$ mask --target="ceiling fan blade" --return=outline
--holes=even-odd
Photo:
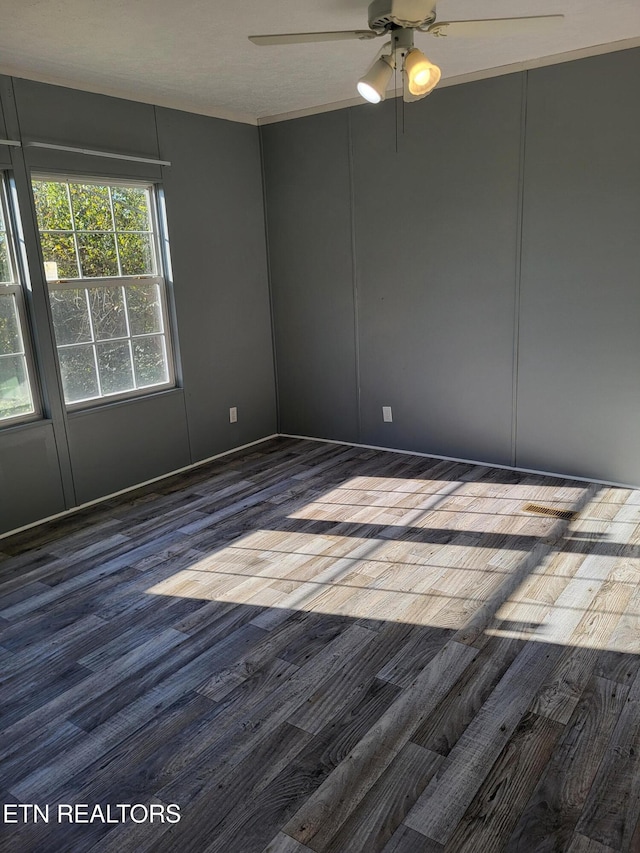
[[[350,31],[341,31],[325,32],[278,34],[266,35],[257,35],[249,36],[249,40],[258,45],[275,45],[309,43],[356,39],[365,40],[376,38],[381,34],[371,30],[354,30]]]
[[[564,15],[547,15],[541,16],[525,17],[444,22],[435,22],[424,30],[432,35],[446,37],[450,36],[461,37],[494,36],[524,34],[532,34],[552,29],[564,20]]]

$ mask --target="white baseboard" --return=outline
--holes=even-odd
[[[474,465],[487,468],[493,468],[521,473],[525,473],[553,477],[580,482],[638,490],[638,485],[588,478],[564,473],[517,467],[479,460],[444,456],[436,454],[414,451],[390,447],[365,444],[300,435],[280,433],[277,437],[306,440],[373,450],[390,452],[433,459]]]
[[[268,436],[212,456],[189,465],[71,508],[4,533],[0,534],[0,540],[49,522],[65,518],[87,508],[98,505],[106,501],[169,478],[176,475],[190,471],[216,460],[258,445],[275,438],[287,438],[402,454],[443,461],[461,463],[522,473],[554,477],[563,479],[600,485],[632,489],[639,487],[631,484],[587,478],[564,473],[517,467],[479,460],[445,456],[384,446],[373,445],[294,434],[275,433]]]
[[[280,436],[274,433],[258,440],[236,447],[183,467],[115,492],[78,505],[53,515],[43,518],[7,532],[0,534],[0,541],[4,538],[17,534],[43,524],[70,516],[79,511],[99,504],[118,496],[128,493],[179,474],[193,470],[206,464],[234,453],[250,448],[272,439]]]

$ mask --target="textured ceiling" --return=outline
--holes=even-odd
[[[319,111],[327,107],[358,102],[354,84],[367,68],[382,42],[342,42],[258,48],[247,40],[249,34],[367,28],[367,0],[115,0],[0,0],[0,73],[48,82],[252,123],[287,114]],[[417,34],[415,43],[442,67],[444,83],[557,61],[574,56],[640,45],[640,0],[439,0],[438,20],[564,13],[566,21],[552,33],[505,38],[449,39]]]

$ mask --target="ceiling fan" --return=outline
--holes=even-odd
[[[403,71],[403,100],[414,101],[427,96],[439,82],[442,73],[414,44],[415,32],[441,37],[499,36],[544,31],[563,21],[564,15],[552,15],[461,21],[437,21],[436,10],[437,0],[373,0],[368,7],[368,29],[347,31],[279,34],[248,36],[257,45],[281,45],[342,40],[369,40],[384,36],[389,37],[366,74],[358,81],[357,88],[362,97],[374,104],[384,100],[388,84],[395,68]]]

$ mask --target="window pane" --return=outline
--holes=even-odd
[[[128,342],[97,345],[98,363],[103,394],[112,394],[125,392],[133,389],[134,387],[129,346]]]
[[[40,235],[46,278],[50,280],[78,278],[78,269],[76,259],[76,251],[72,234],[54,233],[45,233]]]
[[[46,275],[49,284],[50,300],[66,403],[78,403],[169,383],[170,370],[167,359],[166,320],[161,281],[151,281],[145,277],[157,275],[160,267],[154,223],[154,195],[149,185],[122,186],[91,182],[91,177],[56,181],[45,177],[32,181]],[[111,279],[105,287],[89,279]]]
[[[22,298],[22,283],[20,279],[20,268],[15,266],[15,247],[11,212],[18,216],[18,210],[11,211],[12,196],[8,194],[4,178],[4,174],[0,171],[0,282],[4,282],[0,287],[0,422],[35,413],[36,406],[30,380],[27,349],[29,345],[29,337],[25,326],[24,305]]]
[[[112,187],[112,195],[116,230],[151,231],[148,207],[148,194],[146,189],[133,187]]]
[[[24,356],[8,356],[0,357],[0,420],[30,413],[34,411],[25,360]]]
[[[95,398],[99,395],[92,345],[64,348],[58,350],[65,400],[69,403],[85,399]]]
[[[0,294],[0,355],[5,355],[23,352],[22,342],[20,332],[16,300],[14,294]]]
[[[76,184],[71,183],[69,185],[76,230],[105,231],[113,230],[108,188],[104,186]]]
[[[41,230],[72,230],[71,214],[67,194],[66,185],[57,182],[33,181],[34,196],[38,225]]]
[[[137,386],[146,386],[164,383],[168,381],[168,372],[164,339],[161,335],[145,338],[135,339],[132,343]]]
[[[83,342],[91,340],[91,333],[85,291],[78,289],[71,290],[60,290],[50,291],[50,298],[56,341],[58,346]]]
[[[130,330],[132,335],[138,335],[162,332],[162,313],[159,288],[155,283],[146,285],[134,285],[127,287],[127,296]]]
[[[0,282],[8,282],[12,281],[11,267],[9,260],[7,240],[6,235],[0,232]]]
[[[89,290],[89,298],[94,329],[95,339],[102,340],[127,336],[127,332],[124,301],[121,287],[110,287],[108,288],[93,288]]]
[[[83,277],[105,277],[118,275],[118,268],[114,234],[96,234],[78,233],[78,239],[81,267]]]
[[[117,238],[123,275],[139,275],[150,274],[154,272],[153,256],[150,236],[130,233],[120,233]]]

